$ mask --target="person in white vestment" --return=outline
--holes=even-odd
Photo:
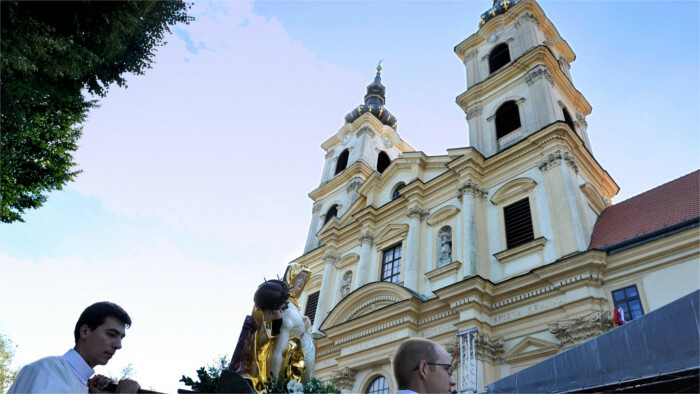
[[[452,376],[452,366],[450,357],[440,345],[430,340],[419,338],[409,338],[400,345],[392,360],[392,365],[395,379],[398,387],[396,394],[452,393],[453,387],[456,383]]]
[[[130,316],[119,306],[110,302],[98,302],[85,309],[78,320],[74,331],[75,347],[62,356],[45,357],[27,365],[20,370],[8,392],[8,393],[72,393],[103,392],[112,380],[102,375],[94,375],[94,366],[105,365],[122,346],[121,342],[125,335],[125,329],[131,325]],[[135,393],[141,388],[138,383],[129,379],[123,379],[118,382],[116,392]]]

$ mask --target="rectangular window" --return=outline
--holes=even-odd
[[[644,315],[642,306],[636,284],[619,290],[612,291],[612,295],[615,309],[622,307],[624,314],[625,320],[628,321],[638,318]]]
[[[506,239],[508,249],[528,242],[534,239],[534,234],[529,203],[529,199],[525,198],[504,208],[504,215]]]
[[[383,262],[382,267],[382,274],[381,281],[385,281],[394,283],[398,283],[399,281],[401,262],[401,244],[394,247],[385,251],[384,252]]]
[[[308,317],[313,325],[315,319],[315,315],[317,307],[320,292],[316,292],[309,295],[306,304],[304,315]]]

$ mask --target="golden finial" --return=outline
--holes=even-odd
[[[380,59],[377,66],[377,72],[380,73],[382,69],[381,64],[383,60],[384,59]]]

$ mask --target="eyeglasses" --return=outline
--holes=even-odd
[[[448,376],[452,376],[452,372],[453,372],[451,364],[435,363],[426,362],[427,365],[434,366],[439,366],[446,367],[446,371],[448,375]],[[416,366],[413,371],[417,371],[418,370],[420,366],[420,362],[419,361],[419,365]]]

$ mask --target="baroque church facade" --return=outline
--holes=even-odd
[[[587,133],[586,117],[592,108],[573,83],[569,68],[576,55],[534,0],[501,1],[482,16],[479,30],[454,48],[467,70],[467,90],[455,99],[466,114],[471,147],[447,149],[447,155],[429,156],[413,148],[397,134],[397,119],[385,106],[385,88],[382,84],[380,66],[362,104],[345,116],[345,124],[321,145],[326,153],[320,186],[309,193],[313,203],[311,223],[303,255],[293,261],[310,267],[312,274],[300,301],[305,314],[312,318],[316,357],[315,373],[320,380],[332,380],[345,392],[395,392],[390,359],[401,342],[410,336],[433,339],[455,356],[457,391],[484,391],[484,386],[613,329],[613,312],[620,307],[629,321],[698,289],[698,171],[617,205],[609,203],[619,187],[595,159]],[[658,204],[662,217],[643,220]]]

